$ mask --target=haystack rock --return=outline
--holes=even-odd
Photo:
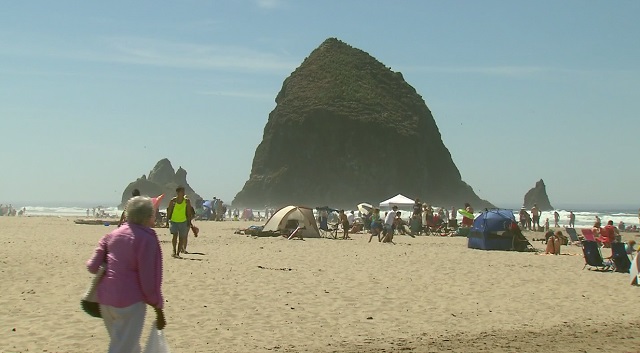
[[[263,139],[256,150],[249,179],[233,201],[234,206],[262,207],[266,205],[281,206],[289,204],[313,206],[325,205],[354,209],[358,202],[377,203],[400,193],[406,196],[436,205],[461,207],[464,202],[469,202],[478,209],[493,206],[488,202],[479,198],[468,184],[462,181],[460,173],[443,142],[433,117],[421,96],[406,82],[400,72],[394,72],[365,52],[334,38],[329,38],[313,51],[285,81],[275,100],[277,106],[270,114],[263,133]]]
[[[175,195],[175,189],[179,186],[184,186],[186,195],[195,202],[202,199],[189,185],[186,180],[187,172],[181,166],[176,172],[169,160],[165,158],[157,162],[153,169],[150,172],[148,178],[144,175],[128,185],[123,192],[120,207],[123,207],[124,205],[131,196],[134,189],[140,190],[141,194],[146,196],[155,197],[164,193],[165,197],[160,204],[161,209],[167,207],[170,199]]]
[[[549,198],[546,191],[546,187],[542,179],[535,183],[535,187],[531,189],[525,194],[524,199],[523,207],[530,209],[535,203],[539,209],[543,211],[547,211],[554,210],[550,203]]]

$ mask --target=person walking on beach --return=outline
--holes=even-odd
[[[571,228],[575,228],[575,215],[572,210],[571,212],[570,210],[569,219],[569,227]]]
[[[556,211],[554,211],[554,227],[559,227],[559,220],[560,216],[558,212]]]
[[[126,205],[125,208],[122,213],[117,227],[120,227],[126,220]],[[140,192],[138,189],[134,189],[132,192],[132,197],[140,196]],[[88,211],[87,209],[87,213],[88,215]]]
[[[177,197],[172,198],[167,209],[167,218],[169,222],[170,233],[172,233],[173,257],[179,257],[181,251],[184,251],[187,238],[190,227],[191,221],[193,217],[191,204],[189,199],[185,197],[185,187],[179,186],[176,190]]]
[[[533,220],[533,224],[532,224],[534,232],[540,230],[540,211],[537,207],[537,204],[534,203],[533,208],[532,206],[531,212]]]
[[[150,198],[137,196],[130,199],[126,204],[127,221],[120,227],[101,238],[93,256],[85,263],[89,272],[95,274],[105,262],[107,268],[97,287],[97,296],[100,307],[100,312],[110,338],[108,353],[141,352],[140,341],[148,304],[155,309],[158,330],[164,329],[166,323],[163,311],[162,278],[162,255],[157,235],[151,227],[155,222],[154,206]]]
[[[462,225],[464,227],[472,227],[473,225],[473,218],[468,217],[464,215],[463,214]],[[469,214],[473,215],[474,211],[474,210],[469,203],[465,203],[464,206],[465,206],[464,210]]]
[[[398,211],[398,207],[397,206],[393,206],[391,211],[389,211],[386,215],[384,225],[384,231],[382,239],[382,242],[392,242],[394,234],[394,221],[396,217],[396,212]]]
[[[371,215],[371,222],[370,226],[371,230],[371,235],[368,241],[370,243],[373,237],[377,235],[379,243],[381,241],[381,237],[380,233],[382,230],[382,223],[380,215],[380,209],[375,207]]]

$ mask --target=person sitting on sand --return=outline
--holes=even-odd
[[[356,221],[355,220],[348,232],[352,234],[361,232],[363,229],[363,223]]]
[[[560,255],[560,251],[562,242],[562,236],[563,238],[562,232],[558,230],[549,237],[547,241],[547,244],[545,253],[547,254]]]
[[[398,211],[396,212],[396,216],[394,220],[394,227],[397,231],[398,229],[399,234],[405,235],[406,233],[405,226],[406,222],[401,218],[401,213],[402,212]]]
[[[374,208],[374,209],[371,216],[371,235],[368,241],[369,242],[371,242],[372,238],[377,235],[378,239],[379,243],[381,240],[382,223],[380,215],[380,209],[378,208]]]

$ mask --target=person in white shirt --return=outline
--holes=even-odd
[[[355,216],[354,211],[352,211],[347,215],[347,219],[349,223],[350,227],[353,226],[353,225],[355,221]]]
[[[387,212],[386,217],[385,215],[384,230],[384,235],[382,239],[382,242],[392,242],[393,238],[394,232],[393,226],[396,215],[398,208],[397,206],[393,206],[392,211]]]

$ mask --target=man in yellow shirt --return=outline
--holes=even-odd
[[[169,221],[169,228],[172,235],[173,257],[179,257],[181,251],[185,251],[188,233],[193,216],[191,204],[189,199],[185,197],[185,187],[179,186],[176,190],[177,197],[172,198],[167,209],[167,218]]]

